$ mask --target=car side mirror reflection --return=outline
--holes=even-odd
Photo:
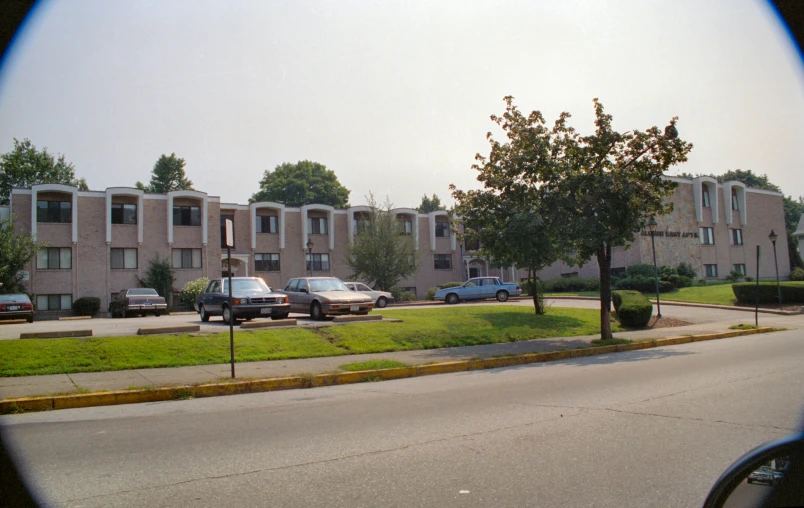
[[[799,433],[761,446],[748,453],[732,465],[718,480],[713,487],[704,505],[705,508],[723,507],[728,508],[799,506],[804,504],[804,441],[804,434]]]

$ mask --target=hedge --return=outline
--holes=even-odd
[[[791,275],[790,277],[792,281],[804,281],[804,268],[801,268],[797,267],[792,270]]]
[[[616,281],[615,284],[616,288],[620,290],[629,290],[638,291],[642,293],[653,293],[656,289],[656,280],[654,277],[634,276],[629,276],[627,277]],[[668,292],[675,288],[671,282],[663,280],[659,280],[659,292]]]
[[[626,272],[627,277],[631,278],[634,277],[647,277],[651,278],[655,277],[655,267],[651,264],[635,264],[627,267]]]
[[[561,277],[542,281],[542,285],[543,291],[551,293],[556,292],[571,292],[594,291],[599,291],[599,278]]]
[[[781,282],[781,290],[782,302],[786,304],[800,304],[804,303],[804,282]],[[738,303],[745,304],[753,304],[755,300],[757,282],[732,284],[732,288]],[[777,287],[777,283],[772,281],[759,282],[759,303],[772,304],[778,303],[779,300]]]
[[[635,291],[612,291],[613,299],[619,300],[619,303],[614,303],[617,310],[617,317],[621,324],[627,327],[638,328],[646,326],[650,321],[652,314],[653,306],[651,302],[641,294]]]
[[[100,298],[96,297],[82,297],[73,302],[72,306],[73,314],[79,316],[94,316],[100,309]]]
[[[616,291],[612,291],[612,302],[614,306],[616,312],[617,312],[622,302],[623,297],[642,296],[638,291],[624,290],[618,290]]]

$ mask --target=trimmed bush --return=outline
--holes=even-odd
[[[637,295],[642,296],[638,291],[624,290],[617,290],[612,292],[612,301],[616,312],[618,311],[624,297],[637,296]]]
[[[405,291],[401,293],[399,297],[396,301],[407,302],[414,301],[416,300],[416,296],[413,292],[409,291]]]
[[[695,279],[697,275],[695,270],[691,264],[682,262],[676,268],[677,274],[684,277],[688,277],[691,279]]]
[[[629,276],[623,279],[618,280],[616,284],[616,288],[622,290],[629,290],[638,291],[642,293],[654,293],[656,289],[655,277],[634,276],[634,277]],[[659,280],[659,292],[666,292],[671,291],[674,287],[669,281]]]
[[[804,268],[800,268],[798,267],[792,270],[791,273],[790,277],[792,281],[804,281]]]
[[[614,306],[617,308],[617,317],[621,324],[627,327],[638,328],[646,326],[650,321],[652,315],[653,305],[648,299],[639,293],[634,291],[614,291],[613,293],[619,293],[618,298],[619,304]]]
[[[100,309],[100,298],[94,297],[82,297],[74,301],[72,306],[73,314],[79,316],[94,316]]]
[[[433,288],[428,289],[425,295],[425,300],[434,300],[434,296],[438,288],[433,287]]]
[[[440,286],[440,290],[441,289],[456,287],[462,286],[464,284],[461,282],[448,282]]]
[[[584,278],[574,277],[568,278],[560,277],[543,281],[542,282],[542,287],[544,292],[571,292],[594,291],[599,291],[599,278]]]
[[[650,264],[637,264],[627,267],[626,273],[628,278],[641,277],[653,278],[655,275],[654,265]]]
[[[785,304],[800,304],[804,303],[804,283],[800,282],[781,282],[781,290],[782,302]],[[745,304],[753,304],[755,300],[756,283],[734,283],[732,288],[738,303]],[[776,282],[770,281],[758,283],[759,295],[759,303],[772,304],[778,303],[778,292]]]

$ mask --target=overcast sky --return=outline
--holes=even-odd
[[[593,130],[592,98],[600,98],[619,130],[663,126],[677,114],[680,136],[696,145],[687,163],[670,173],[720,173],[739,168],[767,174],[787,194],[804,195],[804,71],[797,51],[771,9],[760,0],[624,1],[410,1],[152,1],[62,0],[39,4],[0,68],[0,152],[10,151],[15,137],[65,155],[93,190],[148,181],[157,157],[174,152],[185,160],[194,187],[229,202],[247,203],[266,169],[307,158],[325,164],[351,192],[351,204],[363,204],[369,191],[382,198],[388,195],[396,206],[418,206],[423,193],[435,193],[450,203],[448,184],[475,188],[474,153],[489,154],[485,134],[493,127],[488,115],[503,112],[503,96],[512,94],[522,111],[541,110],[551,123],[563,109],[573,114],[572,124],[585,134]]]

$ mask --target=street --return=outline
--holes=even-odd
[[[7,435],[28,466],[26,472],[53,506],[515,506],[700,506],[713,482],[726,467],[743,453],[762,442],[788,434],[800,425],[804,398],[804,353],[798,330],[509,368],[375,383],[171,402],[2,416]]]

